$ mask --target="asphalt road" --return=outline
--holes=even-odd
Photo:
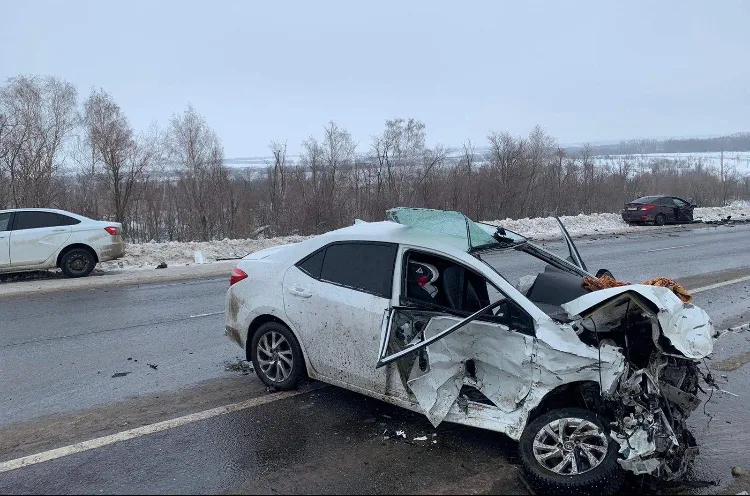
[[[514,443],[503,436],[443,423],[436,430],[422,417],[337,388],[308,385],[301,394],[288,398],[267,393],[257,378],[226,367],[242,359],[242,351],[223,336],[223,299],[229,281],[223,279],[67,292],[0,299],[0,460],[5,461],[254,398],[269,402],[37,464],[0,473],[0,493],[199,493],[203,492],[300,493],[437,493],[528,493],[518,479]],[[577,240],[579,248],[590,269],[608,267],[618,278],[635,282],[655,276],[675,277],[691,289],[750,274],[750,225]],[[734,465],[750,468],[750,414],[744,406],[750,391],[746,353],[750,348],[750,331],[724,337],[709,365],[727,370],[714,372],[726,389],[740,396],[717,393],[690,418],[702,451],[691,480],[712,480],[725,490],[732,481],[728,470]],[[750,281],[705,291],[696,295],[696,303],[708,311],[719,328],[749,321]],[[511,281],[536,269],[534,263],[506,265],[502,272]],[[384,439],[383,432],[407,431],[407,440]],[[565,250],[560,243],[548,243],[550,250]],[[412,440],[425,434],[428,441]]]

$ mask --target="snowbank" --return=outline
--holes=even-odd
[[[101,264],[102,269],[131,269],[154,268],[164,261],[169,267],[191,265],[195,264],[194,251],[201,251],[207,263],[212,263],[220,259],[239,259],[253,252],[270,247],[283,244],[299,242],[309,238],[302,236],[287,236],[264,239],[228,239],[206,242],[171,242],[159,243],[153,242],[138,244],[127,244],[125,257],[114,261]]]
[[[195,264],[194,252],[200,249],[207,263],[213,263],[220,259],[240,258],[254,251],[283,244],[299,242],[309,238],[302,236],[289,236],[265,239],[225,239],[221,241],[199,242],[182,242],[127,244],[126,255],[123,259],[102,264],[102,269],[130,269],[153,268],[165,261],[169,267],[191,265]],[[561,218],[571,236],[641,232],[648,230],[659,230],[665,228],[653,226],[646,227],[629,225],[622,221],[620,214],[604,213],[591,215],[563,216]],[[487,223],[501,226],[536,240],[544,240],[560,238],[559,226],[553,217],[540,218],[511,219],[488,221]],[[722,220],[731,215],[732,220],[750,220],[750,202],[741,201],[726,207],[695,208],[694,219],[706,222]]]

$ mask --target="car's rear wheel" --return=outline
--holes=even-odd
[[[71,278],[76,278],[88,276],[94,269],[96,264],[96,260],[90,251],[82,248],[75,248],[65,253],[62,258],[60,264],[60,268],[65,276]]]
[[[604,419],[593,412],[578,408],[560,408],[541,415],[527,425],[520,439],[519,452],[526,476],[533,487],[545,493],[562,494],[609,494],[617,492],[623,481],[623,471],[617,461],[619,445],[610,438]]]
[[[304,373],[304,359],[299,345],[293,333],[283,324],[276,322],[269,322],[262,325],[253,336],[251,343],[251,355],[255,371],[259,378],[268,386],[283,390],[290,390],[295,388],[298,381]]]
[[[665,225],[666,221],[666,216],[663,214],[658,214],[655,218],[655,220],[654,221],[657,226],[661,226]]]

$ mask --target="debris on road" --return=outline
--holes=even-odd
[[[252,362],[246,361],[248,360],[239,359],[231,362],[226,362],[225,367],[225,371],[231,371],[247,373],[252,372],[254,369]]]
[[[153,364],[148,364],[149,367],[155,370],[157,370],[158,366],[159,365]]]
[[[156,269],[164,269],[168,267],[166,262],[160,262],[156,267]]]
[[[737,477],[741,476],[745,474],[745,471],[741,468],[737,466],[733,466],[735,467],[732,467],[731,472],[733,476]]]
[[[194,260],[196,264],[204,264],[205,262],[205,258],[202,251],[198,250],[197,249],[194,253]]]
[[[428,440],[427,436],[421,436],[413,439],[415,441],[426,441]]]
[[[407,435],[405,431],[403,430],[398,430],[394,432],[390,432],[387,428],[383,433],[383,440],[398,439],[407,439]]]
[[[118,372],[110,376],[113,378],[124,377],[131,373],[132,372]]]

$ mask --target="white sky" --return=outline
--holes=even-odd
[[[750,0],[702,1],[481,1],[349,1],[195,1],[191,0],[23,1],[0,0],[0,81],[22,73],[56,75],[77,85],[82,100],[93,87],[104,87],[123,108],[137,130],[156,120],[161,125],[191,102],[223,139],[227,157],[268,155],[267,142],[286,139],[293,154],[309,135],[321,136],[323,125],[331,119],[350,131],[363,151],[389,118],[414,117],[427,123],[428,142],[459,146],[467,137],[484,146],[486,133],[497,130],[525,134],[537,123],[564,143],[659,136],[713,135],[749,130],[750,107]]]

